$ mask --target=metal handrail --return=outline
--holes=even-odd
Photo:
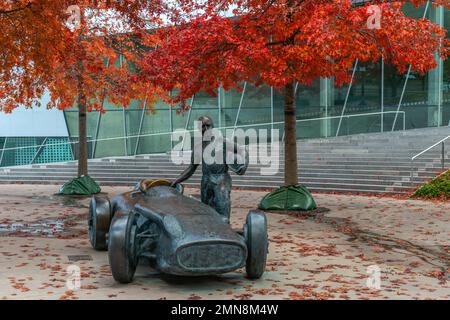
[[[87,143],[97,142],[101,142],[119,140],[126,138],[127,139],[134,139],[138,138],[170,135],[174,132],[160,132],[158,133],[150,133],[134,135],[112,137],[104,138],[92,139],[88,139]],[[239,128],[246,128],[266,126],[275,125],[281,125],[285,123],[282,121],[276,121],[278,122],[257,123],[234,126],[228,126],[217,128],[219,130],[224,130],[228,129],[233,130]],[[0,151],[5,151],[18,150],[32,148],[39,148],[41,145],[32,145],[30,146],[12,147],[8,148],[4,147],[0,149]],[[306,122],[311,121],[315,121],[340,118],[340,116],[334,116],[332,117],[315,118],[307,119],[302,119],[296,120],[296,123]],[[75,145],[80,141],[71,141],[67,142],[47,143],[46,146],[48,147],[52,146]],[[372,115],[381,114],[381,112],[376,112],[374,113],[370,113],[347,115],[343,117],[349,117],[368,116]],[[196,129],[187,129],[186,127],[182,130],[185,132],[194,132]],[[387,111],[382,114],[391,113],[395,113],[395,111]],[[406,114],[402,111],[398,113]],[[405,129],[405,123],[402,128]]]
[[[413,161],[417,158],[423,154],[427,152],[438,145],[445,142],[446,140],[450,139],[450,135],[442,139],[436,143],[422,151],[411,158],[412,162]]]
[[[391,113],[397,114],[397,112],[395,111],[385,111],[381,112],[377,112],[358,114],[350,114],[342,116],[334,116],[318,118],[304,119],[296,120],[296,123],[304,122],[309,121],[316,121],[332,119],[340,119],[344,118],[348,119],[354,117],[379,115],[384,116],[384,114],[393,114]],[[402,114],[403,118],[403,129],[401,130],[405,131],[406,129],[406,115],[405,111],[398,111],[399,114]],[[273,124],[281,124],[285,122],[283,122],[277,122]],[[284,142],[284,140],[285,134],[283,133],[282,141]],[[381,132],[383,132],[382,129],[384,128],[381,128]],[[338,129],[339,131],[339,126]]]
[[[411,158],[410,175],[411,180],[412,182],[413,174],[413,161],[430,150],[441,144],[441,167],[443,171],[445,168],[445,143],[449,138],[450,140],[450,135],[449,135],[430,146],[417,154]]]

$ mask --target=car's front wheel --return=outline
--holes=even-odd
[[[112,273],[115,280],[121,283],[129,283],[133,280],[138,262],[136,239],[136,230],[137,228],[135,214],[134,216],[133,212],[128,215],[120,216],[114,219],[109,232],[109,244],[108,248],[109,260]]]
[[[109,199],[100,197],[93,196],[90,203],[89,210],[88,228],[89,232],[89,239],[91,244],[94,249],[99,250],[107,250],[107,234],[109,230],[111,215],[111,207]]]
[[[244,237],[246,241],[248,254],[247,253],[246,269],[247,277],[251,279],[259,279],[265,271],[266,261],[268,250],[267,218],[263,212],[255,211],[250,211],[247,216],[246,223],[244,226]]]

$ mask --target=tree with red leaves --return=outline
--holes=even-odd
[[[416,19],[406,16],[402,10],[404,3],[411,2],[416,6],[424,4],[425,0],[401,1],[373,1],[355,7],[350,0],[305,0],[301,1],[287,0],[216,0],[204,2],[180,0],[178,4],[178,20],[157,32],[159,40],[158,48],[145,56],[140,77],[161,85],[166,90],[179,89],[175,101],[183,101],[202,90],[214,96],[221,85],[224,89],[239,88],[238,83],[244,81],[259,85],[265,84],[276,88],[284,94],[285,140],[285,186],[298,184],[296,132],[296,115],[294,86],[296,82],[307,85],[319,77],[327,78],[334,77],[338,85],[349,82],[351,69],[355,60],[376,62],[381,58],[394,65],[401,74],[410,65],[412,70],[423,73],[435,67],[434,54],[437,50],[443,59],[447,55],[449,42],[445,38],[445,30],[426,19]],[[367,6],[376,4],[381,15],[380,28],[368,28],[368,20],[374,13]],[[448,0],[434,1],[434,5],[450,5]]]
[[[51,100],[45,107],[63,109],[77,106],[79,111],[78,176],[88,175],[87,158],[86,113],[92,110],[104,111],[102,101],[106,100],[119,106],[126,107],[132,99],[148,99],[150,104],[159,91],[143,83],[130,84],[128,79],[133,69],[126,66],[137,62],[135,58],[143,51],[145,42],[140,36],[151,24],[157,25],[164,6],[162,1],[127,0],[121,1],[87,0],[68,1],[40,0],[19,0],[15,1],[0,1],[0,60],[0,111],[11,112],[19,106],[32,107],[40,107],[43,94],[48,89]],[[152,41],[149,36],[145,41]],[[120,55],[122,61],[117,61]]]

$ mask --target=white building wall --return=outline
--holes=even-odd
[[[48,110],[44,108],[33,108],[27,109],[24,107],[19,107],[10,114],[7,114],[0,112],[0,137],[68,137],[68,132],[63,111],[55,109]],[[44,95],[43,100],[43,105],[45,105],[49,98],[48,95]]]

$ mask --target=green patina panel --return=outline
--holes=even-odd
[[[282,210],[301,211],[305,211],[312,210],[317,208],[316,202],[315,202],[313,197],[306,187],[302,185],[297,185],[293,186],[283,186],[265,196],[260,203],[259,209],[264,210]]]
[[[59,190],[59,194],[64,195],[90,195],[99,193],[101,190],[100,186],[89,176],[81,176],[74,179],[64,184]]]

